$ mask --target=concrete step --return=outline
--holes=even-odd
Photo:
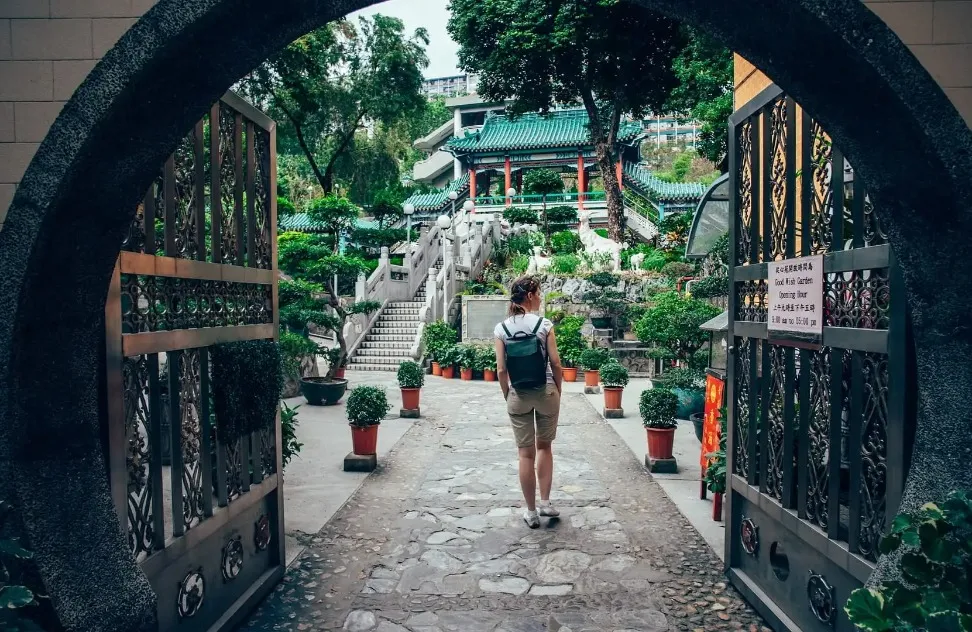
[[[375,330],[372,330],[373,333],[368,334],[365,339],[365,343],[372,342],[379,342],[383,343],[396,342],[407,342],[411,344],[414,340],[414,335],[410,336],[406,334],[390,334],[380,333]]]
[[[396,367],[402,362],[408,360],[412,360],[411,356],[404,354],[405,355],[391,356],[363,356],[357,355],[351,360],[350,364],[354,365],[361,364],[373,364],[390,365]]]
[[[418,326],[416,325],[412,327],[397,326],[399,327],[385,327],[378,329],[371,330],[377,335],[400,335],[411,336],[413,340],[417,332]]]
[[[383,341],[378,340],[365,339],[361,344],[361,348],[382,349],[409,349],[413,341],[413,340]]]
[[[388,315],[391,316],[418,316],[421,307],[391,307],[384,310],[381,315],[384,316]]]
[[[355,356],[363,361],[370,361],[375,358],[381,357],[402,358],[409,356],[410,347],[403,347],[405,348],[383,349],[360,348]]]
[[[373,371],[396,372],[398,368],[398,364],[376,364],[356,363],[352,362],[348,367],[355,371]]]
[[[411,301],[389,302],[387,309],[399,309],[403,308],[410,309],[420,309],[424,306],[425,302],[418,300]]]

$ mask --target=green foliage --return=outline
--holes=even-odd
[[[556,324],[554,329],[557,346],[563,365],[569,368],[577,367],[581,360],[581,356],[588,344],[580,332],[586,319],[582,316],[571,315],[573,316],[565,316]]]
[[[551,244],[553,253],[558,254],[567,254],[571,255],[582,249],[583,245],[579,236],[576,232],[570,231],[563,231],[555,233],[551,237]]]
[[[549,305],[561,302],[565,302],[564,300],[568,296],[562,292],[557,291],[553,291],[547,293],[544,298],[544,302]]]
[[[310,355],[316,356],[321,350],[317,343],[304,336],[287,331],[280,331],[278,346],[280,350],[283,375],[298,381],[301,377],[301,363],[303,358]]]
[[[277,216],[278,218],[290,216],[296,214],[297,211],[295,205],[288,199],[282,196],[278,196],[277,201]]]
[[[646,270],[659,272],[666,264],[669,261],[663,252],[655,250],[647,254],[641,266],[641,269]]]
[[[546,211],[549,224],[555,229],[560,228],[565,228],[578,222],[578,213],[576,207],[564,205],[551,207]]]
[[[710,461],[706,467],[704,480],[709,491],[716,493],[725,493],[726,489],[727,461],[726,455],[727,433],[727,411],[724,406],[720,411],[720,435],[719,448],[716,452],[705,454]]]
[[[728,296],[729,290],[728,276],[718,275],[713,275],[698,280],[692,283],[691,288],[691,295],[696,298],[706,298]]]
[[[298,455],[303,446],[303,444],[297,440],[296,434],[298,410],[301,405],[297,405],[291,408],[282,400],[281,420],[282,442],[282,459],[283,467],[286,468],[292,458]]]
[[[382,189],[377,192],[369,209],[372,216],[378,223],[381,228],[386,228],[404,216],[403,207],[404,196],[397,191],[386,189]],[[358,241],[352,234],[352,240]]]
[[[662,237],[667,251],[671,252],[676,259],[669,259],[672,260],[681,259],[684,255],[689,231],[693,217],[693,213],[687,212],[679,212],[667,213],[664,218],[659,224],[659,233]]]
[[[425,374],[421,367],[416,362],[410,361],[404,361],[400,363],[397,373],[397,378],[400,388],[420,388],[424,386],[424,380]]]
[[[520,224],[537,225],[540,221],[538,213],[531,208],[519,206],[512,206],[505,209],[503,213],[503,218],[512,225]]]
[[[563,180],[560,174],[549,169],[541,168],[528,170],[523,179],[524,193],[545,196],[562,192],[564,188]]]
[[[581,352],[579,360],[580,364],[585,370],[596,371],[600,370],[604,365],[611,361],[611,355],[609,350],[604,348],[589,348]]]
[[[441,364],[444,352],[455,344],[458,336],[457,331],[440,319],[425,326],[423,334],[423,344],[427,355],[437,362]]]
[[[587,280],[594,285],[600,288],[613,287],[618,285],[620,279],[617,275],[607,272],[597,272],[588,276]]]
[[[338,236],[348,234],[354,229],[361,210],[344,197],[330,194],[323,197],[315,199],[308,205],[307,214],[312,221],[327,227],[328,233],[331,237],[331,246],[333,251],[337,252]]]
[[[672,174],[674,181],[680,183],[685,181],[685,178],[692,166],[692,156],[687,153],[682,153],[673,161]]]
[[[443,349],[438,361],[441,367],[445,367],[452,366],[460,363],[464,358],[464,352],[459,345],[452,344]]]
[[[721,310],[703,301],[693,298],[686,298],[676,292],[668,292],[654,297],[654,304],[634,327],[639,340],[647,344],[656,345],[669,352],[673,357],[687,362],[696,350],[702,347],[708,340],[708,333],[698,329],[702,324],[719,314]]]
[[[41,614],[36,610],[40,600],[46,601],[47,597],[42,594],[43,586],[33,562],[34,554],[23,546],[18,538],[0,539],[0,629],[11,632],[40,632],[44,629],[30,617]],[[6,529],[13,516],[13,506],[5,501],[0,501],[0,528]]]
[[[572,254],[559,254],[552,257],[549,270],[554,274],[569,275],[575,274],[581,263],[580,258]]]
[[[684,277],[690,276],[694,273],[695,268],[692,264],[681,262],[669,262],[663,266],[661,273],[667,277],[674,280],[678,280]]]
[[[370,300],[372,301],[359,301],[347,307],[345,311],[349,314],[369,314],[381,309],[382,303],[378,301]]]
[[[274,424],[280,395],[283,385],[281,354],[277,343],[272,340],[252,340],[213,345],[210,350],[213,401],[217,424],[217,441],[228,445],[243,435],[270,427]]]
[[[475,279],[469,280],[465,282],[463,294],[479,296],[484,295],[502,295],[506,294],[506,289],[502,284],[495,281],[489,280],[482,274]]]
[[[458,358],[456,361],[462,369],[473,369],[477,368],[478,349],[476,344],[470,343],[462,343],[455,346],[458,353]]]
[[[519,276],[525,274],[529,267],[530,258],[524,254],[520,254],[513,258],[512,263],[512,267],[515,273]]]
[[[670,389],[655,388],[641,392],[639,408],[644,426],[649,428],[666,429],[678,427],[676,417],[678,406],[678,398]]]
[[[378,425],[391,408],[384,389],[372,386],[360,386],[353,389],[347,399],[346,411],[350,426],[364,427]]]
[[[607,229],[599,228],[598,228],[594,230],[596,234],[604,238],[609,238],[609,233]]]
[[[508,248],[510,253],[515,256],[520,254],[527,255],[532,254],[534,243],[529,235],[520,234],[512,236],[508,239]]]
[[[954,491],[942,504],[928,503],[910,512],[899,514],[892,523],[890,531],[880,542],[880,553],[889,554],[904,550],[897,559],[900,579],[853,591],[844,609],[852,623],[865,632],[945,631],[966,632],[972,629],[972,498],[968,491]]]
[[[604,364],[600,369],[600,381],[604,386],[611,387],[625,387],[629,381],[629,377],[628,370],[622,365],[615,361]]]
[[[693,390],[700,390],[705,388],[705,376],[704,372],[692,368],[674,367],[665,371],[661,379],[668,388],[675,388]]]
[[[406,229],[384,228],[355,228],[349,236],[355,252],[372,257],[378,257],[382,247],[390,247],[407,239]]]
[[[487,370],[496,371],[496,363],[495,347],[491,344],[475,344],[475,361],[474,368],[477,370]]]
[[[724,266],[728,266],[730,262],[729,237],[729,233],[727,232],[722,234],[714,244],[708,256]]]
[[[655,251],[655,247],[651,245],[642,243],[639,243],[634,246],[621,251],[620,258],[622,269],[631,269],[631,257],[637,254],[645,254],[647,256]]]

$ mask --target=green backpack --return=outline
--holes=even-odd
[[[512,387],[516,389],[537,389],[543,387],[546,383],[546,369],[547,361],[537,333],[544,319],[539,319],[531,333],[520,331],[512,335],[504,323],[501,325],[507,337],[505,342],[506,364]]]

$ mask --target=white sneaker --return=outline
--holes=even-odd
[[[556,517],[560,515],[559,511],[551,505],[550,500],[546,501],[541,501],[538,507],[538,512],[540,516],[549,517]]]
[[[536,511],[525,510],[523,514],[523,519],[526,524],[532,529],[539,528],[540,524],[539,515]]]

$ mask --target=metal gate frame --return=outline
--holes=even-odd
[[[127,525],[132,552],[157,594],[160,630],[231,630],[282,578],[285,568],[280,412],[271,427],[227,443],[219,439],[210,408],[209,346],[222,342],[276,338],[278,333],[276,225],[276,127],[274,121],[232,92],[227,92],[175,149],[143,200],[116,264],[105,308],[107,436],[111,488],[120,524]]]
[[[730,268],[728,398],[726,567],[731,581],[777,630],[854,630],[842,609],[850,592],[866,581],[875,566],[878,539],[896,514],[910,461],[914,419],[914,375],[903,281],[864,187],[819,124],[776,86],[770,86],[730,117],[730,246],[733,264]],[[767,329],[767,261],[802,257],[824,254],[824,324],[822,344],[818,349],[769,340]]]

